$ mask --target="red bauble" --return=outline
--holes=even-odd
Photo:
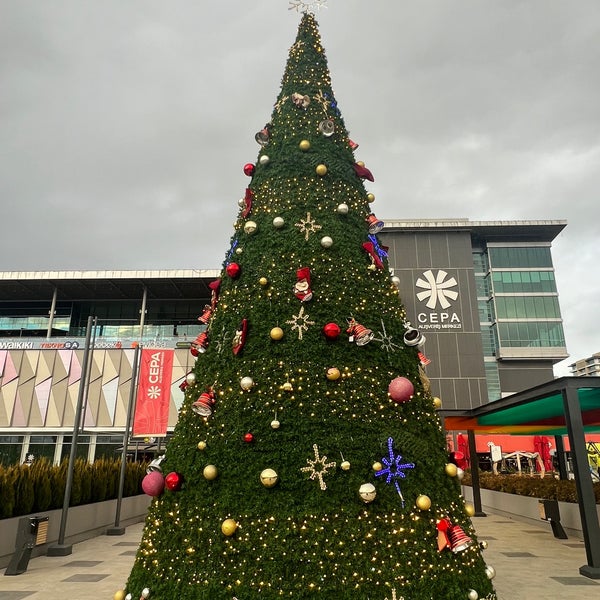
[[[144,493],[152,497],[156,497],[161,495],[163,493],[165,485],[165,481],[164,477],[160,471],[154,470],[148,473],[142,480],[142,489]]]
[[[250,177],[254,176],[255,169],[255,165],[251,163],[248,163],[244,165],[243,170],[245,174],[246,175]]]
[[[174,491],[178,491],[181,489],[183,482],[183,476],[176,472],[172,472],[165,476],[165,485],[169,490]]]
[[[251,433],[249,432],[244,435],[244,441],[247,443],[252,443],[254,440],[254,435]]]
[[[414,387],[411,381],[404,377],[397,377],[389,383],[388,391],[393,401],[397,403],[403,403],[409,401],[414,392]]]
[[[341,332],[340,327],[335,323],[331,322],[326,324],[323,328],[323,332],[326,338],[330,340],[334,340],[338,338]]]
[[[233,279],[239,277],[241,271],[241,267],[238,263],[232,262],[227,265],[225,270],[226,270],[227,275]]]

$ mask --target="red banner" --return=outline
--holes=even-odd
[[[168,423],[174,349],[142,349],[139,370],[139,378],[133,428],[133,437],[162,437],[166,435]]]

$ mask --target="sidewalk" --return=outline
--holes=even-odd
[[[499,600],[577,600],[600,597],[600,580],[593,580],[579,575],[579,567],[587,563],[583,541],[574,538],[559,540],[553,537],[549,524],[542,523],[537,527],[491,514],[473,520],[480,541],[488,541],[484,556],[487,564],[493,566],[497,573],[494,581]],[[142,532],[142,523],[127,527],[125,535],[116,537],[103,535],[74,545],[72,555],[64,557],[51,557],[43,556],[31,559],[26,573],[15,576],[0,575],[0,600],[112,600],[115,592],[123,587],[131,567]]]

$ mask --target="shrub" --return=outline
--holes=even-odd
[[[8,467],[0,466],[0,519],[60,508],[63,507],[68,467],[68,458],[58,466],[54,466],[44,459],[40,459],[31,466],[15,465]],[[92,464],[78,458],[74,466],[70,506],[116,498],[118,494],[120,475],[120,459],[101,459]],[[146,472],[147,464],[134,462],[126,464],[123,496],[137,495],[141,493],[141,482]]]
[[[501,474],[497,475],[487,472],[479,472],[480,488],[508,493],[546,499],[555,499],[560,501],[577,503],[578,499],[575,480],[559,480],[550,475],[543,478],[512,474]],[[596,503],[600,504],[600,483],[593,483]],[[471,487],[471,473],[466,471],[462,483]]]

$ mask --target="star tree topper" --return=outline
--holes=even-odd
[[[307,12],[314,8],[318,11],[322,8],[327,8],[326,4],[326,0],[314,0],[311,2],[306,2],[299,0],[290,0],[289,2],[290,6],[289,6],[288,10],[296,10],[296,12]]]
[[[318,479],[321,490],[326,490],[327,488],[326,484],[323,479],[324,475],[328,474],[328,469],[336,467],[336,462],[331,462],[327,463],[327,456],[320,457],[317,444],[313,444],[313,448],[315,456],[314,460],[312,459],[306,459],[309,466],[299,469],[303,472],[310,472],[310,479],[313,480]]]

